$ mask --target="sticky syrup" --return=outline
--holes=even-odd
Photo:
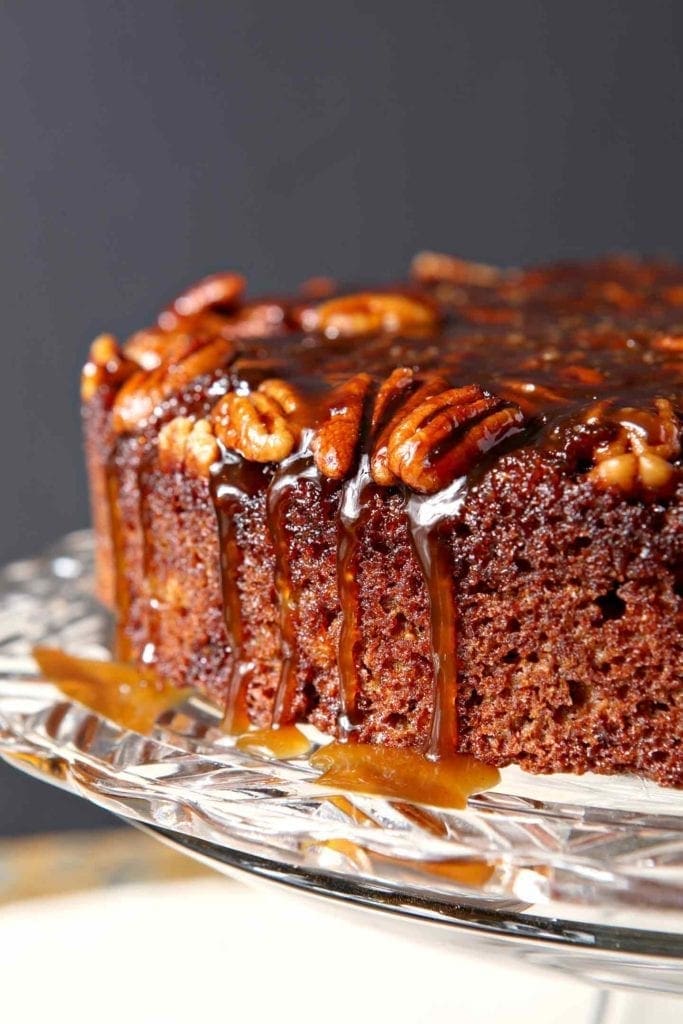
[[[311,765],[322,770],[322,774],[316,781],[321,785],[415,802],[441,808],[464,808],[469,795],[492,788],[501,779],[498,770],[464,754],[452,754],[437,761],[430,761],[417,751],[382,747],[368,744],[339,743],[333,742],[317,751],[311,758]]]
[[[287,502],[302,480],[313,481],[319,485],[319,478],[311,452],[305,452],[294,455],[277,468],[268,488],[267,499],[268,522],[274,547],[276,563],[275,582],[280,612],[281,660],[280,676],[274,702],[272,719],[275,726],[284,726],[292,722],[298,693],[297,668],[297,644],[296,627],[301,591],[291,570],[290,542],[285,525]]]
[[[285,760],[301,756],[309,752],[311,748],[311,743],[307,738],[296,726],[290,725],[277,728],[253,730],[238,737],[236,741],[236,746],[241,749],[264,753]]]
[[[217,517],[220,548],[220,560],[224,617],[232,649],[232,665],[227,697],[224,727],[227,732],[238,734],[246,731],[250,725],[247,701],[249,683],[254,671],[253,663],[245,658],[245,623],[242,608],[240,575],[243,560],[242,549],[238,536],[238,519],[245,505],[266,487],[263,465],[251,464],[236,454],[226,454],[222,467],[211,479],[212,498]]]
[[[101,661],[79,658],[57,649],[35,648],[33,654],[44,678],[56,685],[61,692],[122,727],[143,734],[148,734],[161,714],[179,704],[193,691],[160,684],[150,671],[141,669],[131,664],[114,661]]]

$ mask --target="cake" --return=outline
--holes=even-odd
[[[497,767],[513,763],[533,772],[634,773],[669,786],[683,786],[682,560],[683,267],[623,257],[508,271],[433,253],[422,253],[404,282],[358,289],[315,278],[290,297],[245,298],[245,281],[235,273],[216,274],[197,283],[162,311],[156,324],[119,345],[110,334],[95,339],[82,378],[84,428],[96,543],[98,594],[117,616],[117,654],[174,686],[193,686],[225,710],[226,727],[234,732],[308,722],[343,741],[419,750],[434,759],[459,750]]]

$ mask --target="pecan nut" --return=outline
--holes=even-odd
[[[184,470],[193,475],[204,478],[208,477],[212,466],[220,460],[220,449],[210,422],[204,418],[195,422],[189,417],[176,417],[163,427],[158,437],[159,463],[163,471]]]
[[[391,472],[406,485],[421,493],[434,493],[470,471],[483,454],[508,437],[522,430],[525,418],[520,408],[473,385],[450,389],[428,399],[407,414],[393,430],[388,441],[388,461]]]
[[[176,340],[177,336],[166,331],[159,327],[152,327],[147,329],[136,332],[125,342],[124,349],[126,356],[136,363],[143,369],[149,371],[156,369],[162,363],[171,344]]]
[[[225,339],[206,340],[182,336],[171,345],[162,363],[150,372],[139,370],[127,380],[117,395],[114,405],[114,429],[119,433],[133,432],[146,426],[156,413],[159,406],[174,395],[181,393],[195,379],[215,371],[226,364],[233,352],[233,344]]]
[[[360,373],[333,391],[328,401],[328,414],[319,427],[313,440],[312,447],[315,463],[320,473],[330,479],[340,480],[349,475],[357,463],[365,405],[370,386],[370,378],[368,374]]]
[[[303,330],[314,330],[322,332],[331,338],[357,336],[382,332],[391,333],[431,330],[438,324],[439,315],[435,306],[425,298],[399,293],[381,293],[364,292],[331,299],[313,308],[305,309],[301,315]]]
[[[115,338],[110,334],[101,334],[93,341],[90,349],[89,358],[83,369],[81,379],[81,397],[84,403],[88,403],[103,386],[117,387],[133,374],[136,369],[135,364],[127,358],[119,346]]]
[[[436,283],[445,282],[462,286],[491,286],[497,284],[504,277],[500,269],[489,265],[466,261],[455,256],[428,251],[418,253],[414,258],[411,269],[413,276],[423,283]]]
[[[652,346],[659,351],[667,353],[679,353],[683,354],[683,334],[669,335],[671,334],[658,337],[653,340]]]
[[[180,317],[190,317],[195,316],[208,309],[218,308],[225,309],[234,309],[239,303],[246,287],[246,281],[241,275],[231,272],[223,272],[208,276],[193,285],[174,300],[172,307],[174,312]]]
[[[680,423],[669,399],[658,398],[654,400],[655,411],[631,408],[609,410],[607,402],[598,403],[586,416],[586,423],[593,424],[607,421],[615,429],[614,437],[596,448],[593,454],[594,465],[587,476],[600,487],[622,490],[624,494],[632,494],[640,490],[661,494],[669,489],[678,475],[672,462],[681,452]]]
[[[400,421],[427,399],[447,390],[449,386],[446,380],[438,375],[431,375],[425,379],[421,379],[412,368],[400,367],[393,371],[379,389],[375,403],[372,420],[373,443],[370,461],[371,473],[374,481],[380,485],[391,486],[397,482],[397,478],[389,467],[388,444],[391,434]]]
[[[250,461],[263,462],[279,462],[291,454],[298,440],[300,431],[294,417],[302,405],[292,387],[283,381],[269,380],[262,383],[257,390],[248,394],[229,393],[216,406],[212,415],[213,425],[216,435],[225,446],[238,452]]]

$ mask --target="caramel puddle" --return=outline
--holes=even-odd
[[[402,868],[430,876],[435,876],[457,882],[472,888],[479,888],[486,884],[494,874],[495,866],[479,860],[464,861],[446,860],[442,861],[412,860],[371,851],[349,840],[343,839],[331,839],[319,844],[348,858],[361,869],[366,869],[367,859]]]
[[[464,808],[470,795],[492,788],[501,779],[498,770],[464,754],[453,754],[436,761],[429,760],[416,751],[382,747],[366,744],[342,744],[334,742],[317,751],[310,759],[313,766],[322,770],[323,774],[316,780],[318,784],[425,804],[445,808]]]
[[[279,758],[288,759],[303,755],[310,751],[311,743],[297,727],[293,726],[283,726],[276,729],[268,728],[250,731],[239,736],[236,741],[236,745],[239,749],[252,750],[258,753],[264,753]]]
[[[90,660],[72,656],[58,649],[39,647],[32,652],[44,678],[58,687],[62,693],[123,727],[142,734],[148,734],[161,714],[185,700],[193,692],[190,688],[181,689],[160,683],[153,673],[123,662]]]

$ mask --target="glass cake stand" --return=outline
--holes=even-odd
[[[30,652],[37,645],[58,648],[86,657],[108,658],[111,622],[92,597],[93,542],[88,531],[69,535],[43,557],[10,565],[0,573],[0,755],[20,769],[83,796],[216,869],[289,888],[349,911],[369,913],[382,928],[407,929],[422,942],[482,949],[571,974],[603,987],[683,994],[683,794],[632,778],[530,776],[516,768],[504,769],[499,786],[470,798],[464,810],[446,810],[322,787],[308,753],[284,761],[239,748],[220,729],[217,709],[195,695],[161,714],[145,737],[109,720],[42,679]],[[326,739],[304,726],[312,751]]]

